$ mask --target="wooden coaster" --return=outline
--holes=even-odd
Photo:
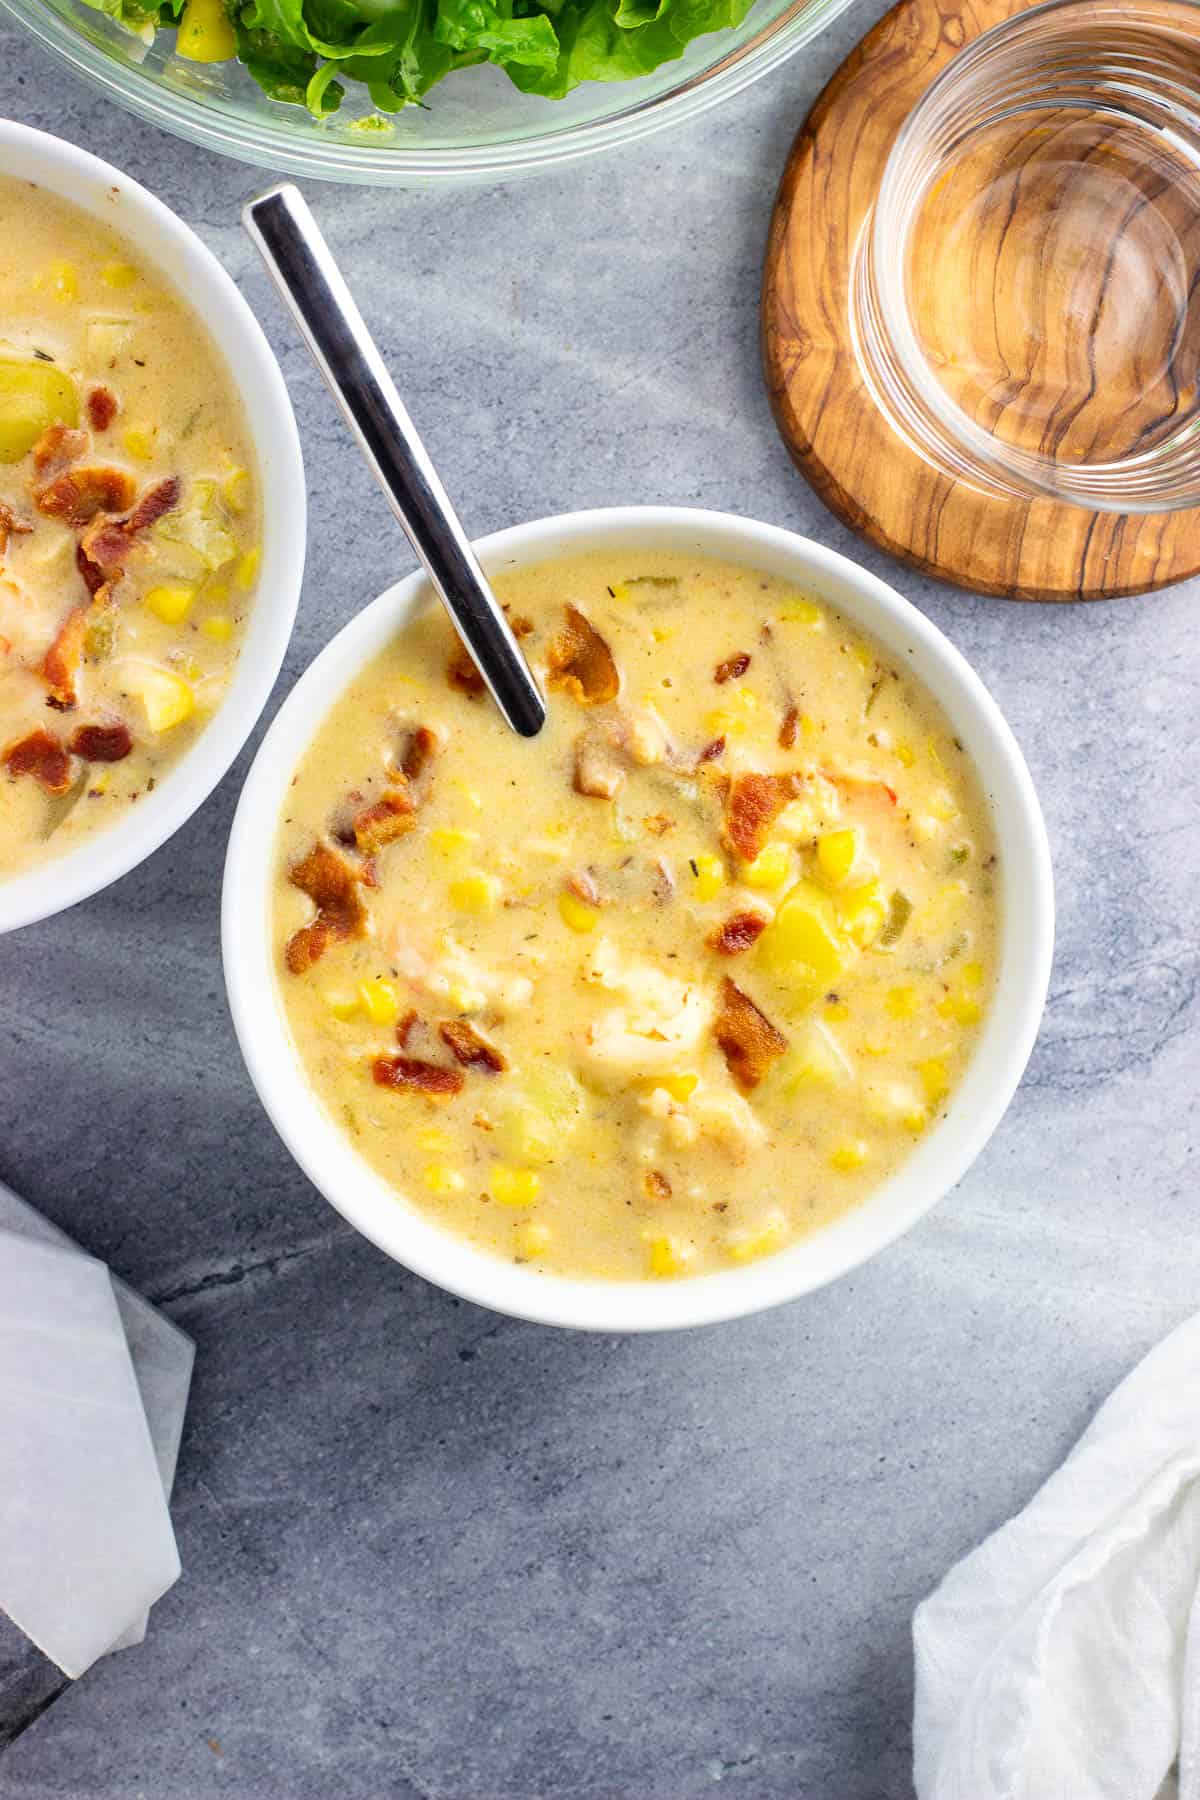
[[[1200,566],[1200,511],[1139,515],[1099,514],[1046,498],[1028,502],[989,497],[936,471],[907,447],[875,407],[860,377],[850,339],[848,288],[853,250],[898,128],[932,80],[962,47],[1023,7],[1019,0],[901,0],[859,44],[823,91],[793,145],[776,203],[764,269],[761,335],[768,391],[779,428],[794,461],[823,500],[848,526],[921,571],[980,592],[1018,599],[1067,601],[1117,597],[1152,590],[1195,574]]]

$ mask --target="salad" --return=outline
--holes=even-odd
[[[438,81],[454,70],[489,61],[500,66],[520,91],[558,100],[583,81],[618,81],[642,75],[677,57],[697,36],[740,24],[753,0],[401,0],[248,0],[227,6],[226,0],[166,0],[147,6],[143,0],[88,0],[149,42],[161,27],[177,28],[176,52],[185,59],[209,63],[237,59],[271,99],[304,106],[318,119],[337,112],[351,84],[363,89],[375,114],[355,122],[362,128],[386,126],[381,116],[420,101]]]

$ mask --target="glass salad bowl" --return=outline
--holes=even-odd
[[[85,0],[0,0],[0,16],[11,15],[39,42],[128,110],[185,139],[245,161],[303,177],[388,186],[499,179],[552,166],[594,152],[627,144],[671,123],[691,119],[779,65],[846,9],[850,0],[756,0],[740,23],[694,36],[678,57],[630,80],[583,80],[561,99],[521,91],[494,62],[454,68],[416,103],[388,113],[377,111],[362,80],[347,80],[341,105],[327,117],[267,95],[240,61],[189,61],[175,54],[175,30],[163,29],[149,42]],[[673,0],[679,12],[699,22],[738,13],[736,0]],[[509,26],[527,24],[528,0],[500,0]],[[656,18],[649,0],[620,0],[617,12]],[[484,6],[456,0],[455,12],[469,24]],[[308,97],[319,109],[337,98],[318,83]],[[623,48],[627,40],[606,20],[605,41]],[[409,0],[409,6],[431,7],[433,0]],[[344,10],[347,0],[324,0]],[[397,14],[376,19],[379,28]]]

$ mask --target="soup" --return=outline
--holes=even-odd
[[[992,988],[997,926],[996,859],[989,814],[971,765],[937,708],[904,667],[818,600],[752,570],[677,555],[604,553],[521,570],[494,584],[549,697],[549,719],[539,739],[522,741],[506,729],[439,609],[424,611],[340,695],[294,776],[279,837],[274,919],[280,989],[295,1046],[316,1097],[379,1175],[445,1228],[499,1256],[573,1277],[670,1279],[734,1267],[784,1247],[857,1204],[899,1166],[946,1107],[971,1056]]]
[[[235,667],[256,578],[260,521],[250,438],[231,377],[202,322],[129,247],[85,213],[29,183],[0,177],[0,236],[21,250],[0,264],[0,880],[63,853],[118,819],[170,772],[219,705]]]

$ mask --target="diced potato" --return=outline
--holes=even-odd
[[[744,1264],[773,1253],[784,1245],[787,1234],[786,1223],[779,1215],[767,1219],[759,1226],[732,1236],[727,1245],[727,1253],[732,1260],[740,1264]]]
[[[815,1085],[835,1085],[853,1080],[853,1069],[834,1034],[822,1021],[808,1020],[793,1037],[788,1050],[778,1066],[778,1076],[784,1093],[790,1097],[803,1088]]]
[[[56,423],[74,428],[79,419],[79,397],[75,382],[56,365],[35,359],[0,358],[0,463],[16,463],[26,455],[46,429]]]
[[[861,1167],[870,1159],[870,1147],[862,1138],[848,1138],[839,1142],[832,1150],[829,1157],[830,1165],[839,1172],[850,1172]]]
[[[578,1123],[583,1103],[583,1091],[577,1079],[566,1069],[548,1064],[524,1073],[500,1114],[497,1135],[505,1150],[523,1163],[543,1164],[552,1162],[562,1151]]]
[[[707,903],[715,898],[723,886],[725,878],[725,868],[722,859],[714,853],[701,852],[694,858],[695,872],[692,893],[697,900]]]
[[[172,626],[181,624],[189,615],[195,596],[196,588],[186,585],[163,586],[152,587],[144,596],[142,601],[146,608],[163,622]]]
[[[211,63],[229,60],[235,56],[237,46],[234,28],[222,0],[187,0],[177,31],[176,53],[185,59],[201,63]]]
[[[180,675],[158,665],[142,663],[132,666],[125,678],[128,687],[142,702],[150,729],[156,733],[163,733],[178,726],[191,716],[195,708],[195,695],[189,682]]]
[[[249,471],[242,467],[238,467],[231,470],[224,478],[221,484],[221,493],[227,507],[237,515],[245,512],[249,503],[250,489]]]
[[[372,1023],[382,1026],[395,1024],[400,1012],[400,1000],[394,985],[380,976],[360,983],[357,990],[360,1003]]]
[[[489,915],[495,911],[499,901],[501,884],[496,878],[481,872],[476,872],[460,878],[451,883],[448,890],[451,904],[460,911],[481,916]]]
[[[744,864],[740,873],[740,879],[749,886],[767,891],[777,889],[785,883],[791,871],[791,847],[784,842],[768,842],[751,862]]]
[[[85,355],[88,366],[95,371],[108,371],[127,348],[133,332],[132,321],[100,319],[88,323],[85,333]]]
[[[827,1001],[823,1008],[823,1015],[826,1021],[833,1023],[847,1021],[850,1017],[850,1008],[847,1003],[840,1001]]]
[[[823,834],[818,840],[816,850],[816,860],[819,873],[828,885],[836,887],[844,883],[850,873],[856,858],[858,849],[858,839],[856,831],[851,827]]]
[[[829,897],[808,881],[800,881],[788,892],[772,921],[759,939],[758,958],[783,987],[790,989],[803,1004],[815,999],[847,968],[851,953],[838,932]]]
[[[445,1195],[464,1191],[467,1183],[462,1173],[446,1164],[438,1163],[427,1165],[421,1174],[425,1186],[432,1192]]]
[[[257,579],[261,558],[261,551],[258,547],[246,550],[237,563],[234,573],[234,580],[237,586],[244,591],[251,591]]]
[[[569,889],[563,889],[558,896],[558,907],[561,918],[568,928],[576,933],[585,934],[594,930],[600,918],[600,913],[598,908],[582,900]]]
[[[495,1162],[490,1171],[487,1183],[488,1193],[501,1205],[517,1208],[530,1206],[537,1200],[541,1189],[541,1178],[534,1169],[516,1167]]]

